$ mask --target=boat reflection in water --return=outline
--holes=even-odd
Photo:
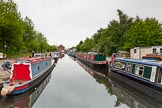
[[[64,58],[64,53],[59,53],[59,57],[60,59]]]
[[[69,56],[73,61],[76,61],[76,58],[75,57]]]
[[[22,94],[13,96],[8,96],[4,98],[6,99],[4,99],[0,97],[1,102],[0,107],[1,108],[16,108],[14,107],[19,108],[31,108],[34,104],[44,89],[50,80],[51,76],[51,72],[41,81],[43,82],[41,82],[37,85],[26,92]]]
[[[132,87],[128,85],[127,85],[119,80],[118,79],[114,79],[113,77],[109,79],[109,83],[110,82],[112,83],[111,87],[112,91],[112,95],[113,94],[117,96],[116,105],[114,106],[118,106],[122,103],[125,103],[128,107],[133,108],[162,108],[162,103],[157,101],[157,100],[152,98],[138,90],[137,90]]]
[[[162,108],[162,103],[161,103],[150,97],[149,97],[141,92],[137,90],[136,90],[130,86],[123,83],[119,80],[114,77],[108,78],[110,77],[105,74],[103,74],[103,70],[97,71],[93,69],[78,61],[77,61],[80,66],[84,68],[90,75],[94,77],[99,84],[104,84],[106,88],[106,89],[110,96],[116,95],[116,100],[114,106],[115,107],[120,107],[120,105],[124,104],[131,108]]]
[[[108,72],[108,71],[107,67],[99,68],[92,68],[86,65],[78,60],[77,59],[77,63],[82,67],[93,77],[97,79],[100,78],[98,79],[102,78],[101,79],[106,77]]]

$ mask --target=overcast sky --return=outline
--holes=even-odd
[[[81,40],[85,40],[87,38],[85,37],[90,37],[95,33],[101,28],[106,28],[109,23],[112,19],[114,19],[118,20],[117,12],[117,8],[121,10],[129,16],[134,17],[137,15],[141,17],[142,18],[150,17],[154,17],[161,22],[162,22],[162,16],[161,12],[162,8],[162,0],[13,0],[17,3],[18,7],[18,10],[21,14],[24,19],[26,15],[27,16],[32,20],[35,25],[35,29],[40,32],[44,34],[47,39],[49,44],[52,45],[58,45],[62,44],[63,45],[67,48],[69,48],[78,44]]]

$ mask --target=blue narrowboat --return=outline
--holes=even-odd
[[[38,84],[42,81],[42,79],[48,75],[48,73],[52,71],[55,65],[54,60],[51,56],[47,57],[48,56],[38,56],[40,57],[36,57],[24,58],[20,60],[13,63],[12,64],[10,75],[10,79],[6,81],[3,85],[3,87],[1,93],[2,96],[10,95],[14,95],[23,93],[30,89],[31,88]]]
[[[1,104],[0,107],[5,108],[11,108],[11,105],[14,108],[32,108],[32,107],[37,100],[39,96],[40,96],[42,92],[45,88],[49,82],[51,78],[51,72],[49,72],[47,76],[40,82],[35,86],[31,88],[31,89],[24,93],[17,95],[9,97],[8,98],[7,96],[5,101],[0,100],[1,101],[3,102]]]
[[[139,90],[148,95],[152,97],[157,97],[155,98],[159,101],[162,101],[162,63],[158,61],[152,60],[136,60],[132,59],[116,58],[113,63],[112,66],[110,73],[110,77],[115,77],[119,79],[125,83],[135,88],[135,90]]]

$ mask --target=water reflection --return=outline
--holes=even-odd
[[[9,96],[4,98],[0,97],[1,105],[0,103],[0,108],[16,108],[14,107],[19,108],[31,108],[34,104],[44,89],[49,82],[51,77],[51,71],[39,84],[32,88],[28,91],[22,94],[14,96]]]
[[[162,104],[161,103],[156,101],[156,100],[151,98],[137,90],[119,81],[119,80],[112,77],[110,78],[106,75],[108,74],[102,73],[105,71],[101,70],[95,70],[82,63],[78,61],[77,61],[79,65],[85,69],[90,75],[94,77],[99,84],[104,84],[107,91],[110,96],[115,95],[117,98],[115,102],[114,107],[119,107],[123,104],[124,104],[131,108],[162,108]]]
[[[59,56],[60,60],[61,59],[64,57],[64,53],[60,53]]]
[[[77,63],[87,71],[90,75],[96,79],[100,79],[101,77],[101,79],[106,77],[108,73],[108,71],[107,67],[99,68],[92,68],[84,64],[78,60],[77,59]]]
[[[75,58],[71,56],[68,56],[74,61],[76,61],[76,58]]]
[[[137,90],[132,87],[128,85],[127,85],[119,80],[112,77],[109,80],[109,82],[112,82],[112,86],[111,87],[113,94],[117,96],[116,105],[116,106],[120,106],[121,103],[124,103],[131,108],[162,108],[162,104],[154,99],[146,95],[138,90]]]
[[[57,66],[52,74],[52,78],[51,78],[50,82],[44,91],[41,95],[38,100],[34,105],[33,108],[107,108],[113,108],[114,100],[115,102],[114,95],[113,98],[107,93],[103,84],[101,84],[97,83],[93,77],[87,72],[76,62],[72,60],[69,56],[65,55],[65,57],[58,62]],[[126,108],[124,104],[124,108]]]
[[[95,68],[95,69],[88,66],[81,62],[77,60],[77,63],[87,71],[92,77],[96,79],[96,83],[97,82],[100,84],[104,84],[108,93],[111,95],[113,95],[112,87],[110,86],[112,86],[112,82],[110,80],[109,82],[108,75],[108,67],[102,68],[103,69],[97,68]]]

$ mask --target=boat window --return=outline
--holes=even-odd
[[[134,53],[136,53],[136,49],[134,49]]]
[[[128,63],[127,66],[127,72],[131,72],[131,63]]]
[[[162,68],[160,68],[158,72],[157,81],[157,83],[161,83],[162,75]]]
[[[160,53],[162,53],[162,48],[160,48]]]
[[[143,67],[140,67],[139,70],[139,75],[143,76]]]
[[[135,70],[135,74],[141,76],[143,76],[144,71],[144,67],[141,65],[136,65]]]
[[[153,48],[153,53],[156,53],[156,48]]]
[[[114,68],[122,70],[125,70],[125,67],[126,63],[124,62],[123,62],[118,61],[114,62]]]
[[[39,65],[38,67],[38,72],[39,70]]]

